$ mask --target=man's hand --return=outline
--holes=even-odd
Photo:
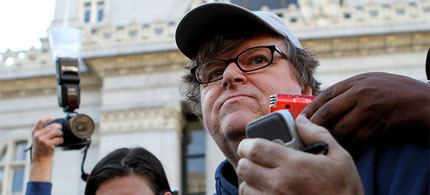
[[[349,153],[341,147],[327,130],[310,122],[305,116],[301,115],[296,118],[296,125],[300,136],[305,144],[308,145],[318,142],[323,142],[328,144],[329,148],[327,155],[306,153],[266,140],[258,138],[254,139],[245,139],[238,145],[238,153],[241,158],[236,169],[238,175],[243,181],[239,187],[240,194],[364,194],[363,188],[355,165]]]
[[[404,139],[408,136],[414,136],[414,139],[419,139],[428,143],[430,124],[430,85],[420,81],[403,76],[385,73],[367,73],[355,76],[340,82],[328,88],[315,98],[312,103],[305,108],[302,113],[308,116],[313,123],[323,126],[328,129],[337,140],[346,148],[355,147],[382,136],[400,137]]]
[[[61,129],[61,125],[56,123],[48,125],[44,129],[43,126],[50,121],[54,119],[50,117],[44,117],[39,120],[33,129],[32,134],[33,143],[32,148],[32,163],[30,177],[30,181],[43,181],[48,182],[50,181],[51,173],[52,162],[55,149],[55,146],[63,143],[63,134]]]

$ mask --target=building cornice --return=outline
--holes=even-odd
[[[148,53],[134,55],[120,56],[101,58],[86,59],[86,64],[92,67],[99,76],[103,77],[113,75],[121,75],[142,73],[146,73],[162,71],[183,70],[184,65],[188,62],[187,58],[183,56],[180,52],[176,51],[169,51],[171,52]]]
[[[303,47],[312,51],[319,57],[328,57],[351,56],[386,54],[392,54],[401,52],[418,51],[426,51],[430,46],[430,32],[414,32],[416,33],[393,34],[366,36],[350,37],[346,37],[323,39],[307,40],[301,42]]]
[[[57,93],[57,88],[58,84],[55,76],[48,77],[44,77],[24,79],[0,81],[0,99],[4,99],[22,97],[28,97],[44,95],[51,95]],[[91,90],[99,90],[101,86],[101,82],[100,78],[96,75],[86,73],[88,74],[81,74],[81,80],[80,85],[82,91]]]
[[[161,131],[172,130],[172,129],[180,131],[184,124],[184,117],[182,111],[174,107],[155,107],[153,108],[147,108],[130,110],[108,111],[102,111],[100,118],[100,126],[99,131],[101,134],[112,133],[117,133],[139,131],[137,132],[148,131]]]

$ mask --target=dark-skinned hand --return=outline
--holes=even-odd
[[[379,138],[390,139],[411,139],[428,144],[430,127],[430,85],[426,83],[408,77],[392,74],[378,72],[362,74],[349,78],[334,85],[328,88],[320,94],[304,109],[302,113],[309,117],[312,123],[323,126],[328,129],[337,140],[347,149],[369,143]]]

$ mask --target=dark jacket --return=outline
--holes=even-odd
[[[429,174],[430,164],[429,157],[430,153],[429,146],[424,144],[410,143],[394,143],[380,142],[352,155],[354,158],[366,195],[376,195],[380,194],[387,195],[402,195],[406,194],[421,195],[429,195]],[[226,159],[218,167],[216,171],[216,194],[221,195],[233,195],[238,194],[237,176],[231,164]]]

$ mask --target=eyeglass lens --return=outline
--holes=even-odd
[[[256,47],[258,48],[253,48],[245,51],[237,56],[234,61],[239,67],[243,71],[250,71],[258,69],[268,65],[272,62],[273,58],[273,53],[271,49],[266,47]],[[195,73],[197,78],[200,82],[205,83],[221,79],[223,74],[225,70],[229,64],[227,64],[229,60],[212,60],[202,64],[197,68]]]

